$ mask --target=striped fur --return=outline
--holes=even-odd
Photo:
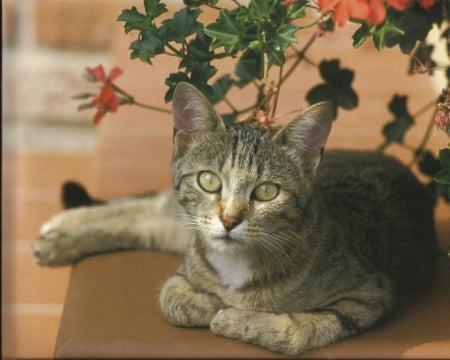
[[[47,222],[35,244],[35,256],[40,263],[52,265],[69,263],[95,253],[133,248],[178,252],[184,251],[184,261],[175,275],[168,279],[161,291],[160,304],[163,314],[173,325],[189,327],[209,327],[214,334],[236,339],[290,355],[297,355],[364,331],[394,311],[399,293],[403,288],[417,288],[430,278],[436,250],[431,202],[424,188],[405,167],[393,159],[369,152],[326,152],[322,160],[323,149],[331,126],[330,108],[326,103],[314,105],[273,135],[248,124],[225,125],[203,96],[188,84],[177,86],[174,98],[174,146],[172,170],[174,191],[145,197],[68,210]],[[200,174],[207,174],[203,183]]]

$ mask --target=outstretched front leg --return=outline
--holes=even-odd
[[[39,264],[56,266],[71,264],[87,256],[101,253],[121,250],[142,249],[182,254],[186,248],[191,236],[189,230],[179,224],[177,215],[179,210],[171,192],[166,192],[143,198],[130,198],[98,205],[81,207],[67,210],[53,217],[42,226],[40,236],[34,241],[33,246],[34,257]]]

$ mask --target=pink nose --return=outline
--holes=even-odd
[[[226,230],[229,231],[236,227],[241,221],[241,219],[237,217],[233,216],[224,215],[220,215],[219,218],[223,225]]]

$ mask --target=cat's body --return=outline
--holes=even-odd
[[[243,124],[226,126],[203,97],[188,85],[182,85],[176,90],[174,102],[175,126],[173,168],[174,190],[142,198],[125,200],[69,210],[55,217],[43,226],[41,237],[35,243],[36,258],[43,264],[65,264],[95,253],[126,249],[146,249],[185,253],[183,264],[161,289],[160,308],[171,324],[190,327],[210,327],[215,334],[238,339],[291,355],[298,354],[358,333],[371,326],[394,310],[399,289],[419,287],[430,278],[435,252],[432,206],[425,189],[406,168],[396,161],[378,154],[365,152],[327,152],[320,167],[321,154],[330,128],[330,113],[326,103],[313,107],[272,136],[266,131]]]

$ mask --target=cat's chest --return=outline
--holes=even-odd
[[[251,268],[251,262],[249,258],[234,254],[234,255],[219,253],[211,253],[206,255],[209,262],[217,272],[221,280],[222,285],[237,289],[241,287],[253,277],[253,271]]]

